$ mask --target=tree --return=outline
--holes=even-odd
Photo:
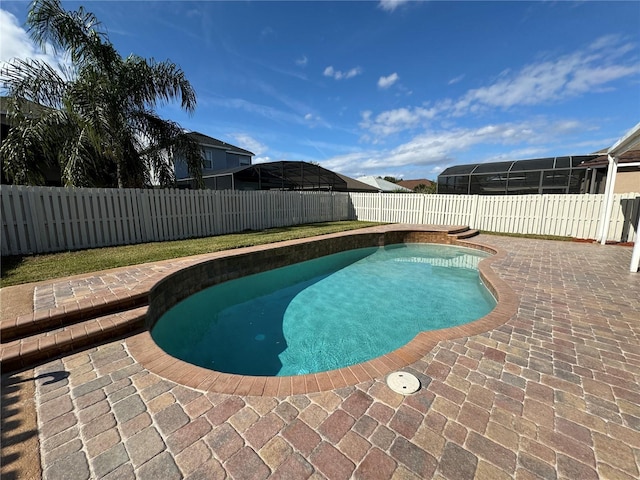
[[[417,185],[413,190],[415,193],[430,194],[435,194],[437,190],[437,183],[433,182],[431,182],[427,185],[423,183]]]
[[[43,61],[31,59],[13,59],[0,72],[0,83],[10,96],[9,111],[12,126],[0,150],[5,175],[15,183],[39,183],[41,176],[36,165],[38,155],[47,163],[59,166],[63,184],[70,186],[98,186],[139,187],[150,186],[154,174],[162,186],[172,185],[175,181],[172,165],[173,153],[182,152],[190,173],[202,187],[202,155],[198,146],[176,122],[160,118],[155,111],[157,104],[178,100],[185,111],[192,113],[196,105],[196,93],[180,68],[170,61],[158,62],[131,55],[124,59],[115,49],[95,16],[81,7],[75,11],[64,11],[59,0],[35,0],[29,10],[27,20],[28,31],[33,41],[43,49],[50,45],[59,53],[68,55],[70,67],[57,70]]]
[[[390,176],[386,176],[382,179],[384,180],[393,183],[399,183],[403,179]]]

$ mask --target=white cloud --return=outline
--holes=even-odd
[[[465,76],[465,74],[463,74],[449,80],[448,85],[452,85],[460,82]]]
[[[296,65],[304,67],[305,66],[308,64],[308,59],[307,57],[303,55],[303,56],[295,60]]]
[[[640,65],[637,58],[627,58],[623,55],[629,52],[630,44],[621,42],[621,38],[614,36],[605,36],[595,40],[587,49],[555,58],[526,65],[518,73],[504,72],[494,84],[469,91],[455,103],[456,113],[463,114],[481,107],[496,107],[506,109],[523,105],[528,106],[560,101],[576,97],[588,92],[596,92],[611,88],[611,82],[640,74]]]
[[[378,87],[382,89],[386,89],[392,86],[395,82],[399,80],[399,78],[398,74],[394,72],[388,76],[384,77],[380,77],[378,81]]]
[[[235,133],[230,135],[233,138],[236,145],[242,148],[250,151],[257,156],[261,155],[268,150],[268,147],[260,142],[249,135],[245,133]]]
[[[366,170],[362,169],[360,166],[372,156],[378,155],[378,152],[370,151],[362,151],[336,156],[321,162],[321,166],[330,170],[352,176],[366,175]]]
[[[405,169],[411,166],[418,166],[422,169],[430,167],[432,172],[436,172],[435,167],[450,164],[461,163],[459,159],[465,152],[492,146],[514,146],[509,156],[498,156],[478,157],[471,161],[513,160],[533,157],[547,154],[548,150],[557,139],[562,138],[569,132],[585,130],[586,126],[577,121],[571,120],[551,121],[545,118],[536,118],[532,120],[483,125],[476,128],[452,128],[444,130],[429,130],[396,147],[389,149],[370,150],[333,157],[321,163],[325,167],[349,175],[377,175],[384,171]]]
[[[254,164],[267,163],[272,161],[271,157],[267,156],[261,156],[259,157],[257,156],[252,158],[252,164]]]
[[[335,80],[339,80],[352,78],[362,73],[361,67],[355,67],[345,72],[339,70],[335,70],[333,66],[327,66],[323,72],[324,77],[325,76],[334,78]]]
[[[351,78],[355,76],[359,75],[362,73],[362,69],[360,67],[357,67],[353,68],[346,73],[345,78]]]
[[[304,120],[308,127],[316,127],[320,126],[326,128],[331,128],[331,126],[319,116],[312,113],[308,113],[304,115]]]
[[[288,111],[284,111],[267,105],[254,103],[241,98],[198,97],[199,103],[205,103],[210,107],[215,106],[248,112],[253,115],[257,115],[275,122],[290,123],[302,123],[300,116],[295,113]]]
[[[542,146],[532,147],[519,148],[493,155],[486,156],[485,158],[477,159],[483,163],[490,162],[510,161],[543,157],[548,154],[548,148]]]
[[[360,127],[368,131],[363,138],[376,143],[383,137],[406,130],[428,125],[428,121],[437,117],[440,121],[496,110],[508,110],[518,107],[527,107],[565,101],[585,94],[605,91],[615,88],[614,82],[625,79],[631,79],[640,75],[640,64],[636,55],[628,54],[632,49],[623,37],[610,34],[597,39],[584,49],[552,58],[548,58],[526,65],[519,70],[505,70],[499,74],[496,81],[486,86],[469,90],[457,99],[447,98],[436,100],[431,108],[410,107],[382,112],[375,116],[372,112],[364,112]],[[449,85],[460,80],[462,76],[450,80]],[[637,44],[632,48],[637,50]]]
[[[623,40],[622,36],[615,34],[610,34],[601,36],[596,39],[589,45],[589,49],[593,51],[599,51],[605,49],[617,49]]]
[[[252,79],[252,85],[263,93],[276,100],[287,108],[279,108],[270,104],[262,103],[260,104],[252,102],[243,98],[230,98],[220,97],[216,95],[199,95],[198,100],[199,104],[205,104],[209,107],[216,106],[237,110],[242,110],[254,115],[260,116],[269,120],[285,124],[295,124],[308,126],[308,121],[306,117],[312,109],[307,105],[290,96],[282,90],[276,88],[266,82],[259,79]],[[314,114],[314,126],[322,126],[328,128],[332,127],[321,117]]]
[[[410,0],[380,0],[378,6],[383,10],[391,12],[395,11],[398,7],[409,2]]]
[[[377,136],[386,136],[397,132],[422,126],[427,122],[433,119],[438,112],[434,109],[428,109],[421,107],[410,107],[408,108],[402,108],[383,112],[373,118],[371,111],[366,111],[362,113],[362,119],[360,126]]]
[[[4,10],[0,9],[0,32],[2,32],[2,40],[0,43],[0,67],[13,59],[30,59],[43,61],[54,67],[60,64],[68,63],[64,58],[43,52],[34,45],[27,32],[20,25],[17,18],[12,14]],[[53,48],[50,47],[45,50],[53,52]]]

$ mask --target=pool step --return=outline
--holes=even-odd
[[[0,361],[3,372],[29,367],[50,358],[79,349],[84,348],[134,332],[141,331],[144,327],[148,306],[145,305],[100,316],[79,321],[52,329],[50,323],[47,319],[43,320],[47,328],[38,332],[33,332],[25,336],[9,341],[2,337],[2,343],[0,347]],[[32,329],[37,329],[38,321],[34,321]]]
[[[0,323],[0,338],[3,343],[58,329],[94,318],[110,314],[122,312],[135,308],[148,305],[148,291],[131,295],[124,298],[116,298],[98,303],[87,300],[69,305],[46,310],[40,310],[33,313],[10,319],[3,319]]]
[[[452,237],[458,240],[467,239],[476,236],[480,233],[479,230],[473,229],[469,229],[468,227],[464,227],[464,229],[452,232],[449,232],[449,237]]]

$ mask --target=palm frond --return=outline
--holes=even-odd
[[[8,176],[19,182],[40,181],[33,165],[38,156],[59,165],[64,183],[68,185],[100,185],[140,187],[150,186],[152,172],[165,185],[174,184],[171,151],[184,152],[190,172],[202,186],[201,175],[202,159],[199,147],[185,135],[177,123],[162,119],[155,112],[156,104],[178,100],[182,108],[191,114],[196,106],[196,93],[180,68],[170,61],[158,62],[133,55],[123,59],[109,40],[95,16],[81,7],[74,11],[63,10],[60,0],[34,0],[27,18],[30,36],[43,48],[50,46],[69,55],[73,66],[64,75],[43,61],[15,59],[0,70],[0,83],[15,101],[11,109],[12,121],[19,125],[8,143],[2,148],[3,166]]]
[[[35,0],[32,4],[27,16],[28,31],[33,41],[45,51],[49,45],[53,47],[56,52],[66,52],[70,54],[73,63],[80,64],[97,62],[107,66],[111,64],[118,56],[116,51],[108,41],[106,33],[100,30],[101,25],[93,13],[86,11],[82,6],[76,11],[67,11],[62,8],[60,0]]]
[[[28,100],[44,107],[55,108],[61,108],[61,99],[64,95],[68,81],[62,77],[55,68],[43,61],[31,59],[13,59],[0,69],[0,83],[4,89],[8,91],[11,98]]]

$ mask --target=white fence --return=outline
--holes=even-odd
[[[177,190],[103,189],[75,189],[2,185],[0,212],[2,222],[1,255],[39,253],[199,237],[309,223],[353,219],[369,221],[443,225],[467,225],[472,228],[497,232],[558,235],[579,238],[595,238],[604,199],[604,195],[557,195],[487,196],[313,192]],[[634,230],[640,210],[640,194],[619,194],[614,196],[614,206],[608,239],[618,241],[634,241],[636,234]]]
[[[557,194],[510,196],[458,195],[376,194],[351,194],[352,207],[358,220],[418,224],[451,225],[464,225],[474,229],[497,232],[565,236],[584,239],[596,239],[599,219],[604,203],[604,195]],[[612,241],[631,242],[636,238],[635,228],[640,209],[640,193],[614,194],[613,210],[607,238]]]
[[[199,190],[83,189],[13,186],[1,185],[2,255],[39,253],[209,236],[237,232],[319,222],[353,219],[348,193],[326,193],[259,191],[244,192]]]

